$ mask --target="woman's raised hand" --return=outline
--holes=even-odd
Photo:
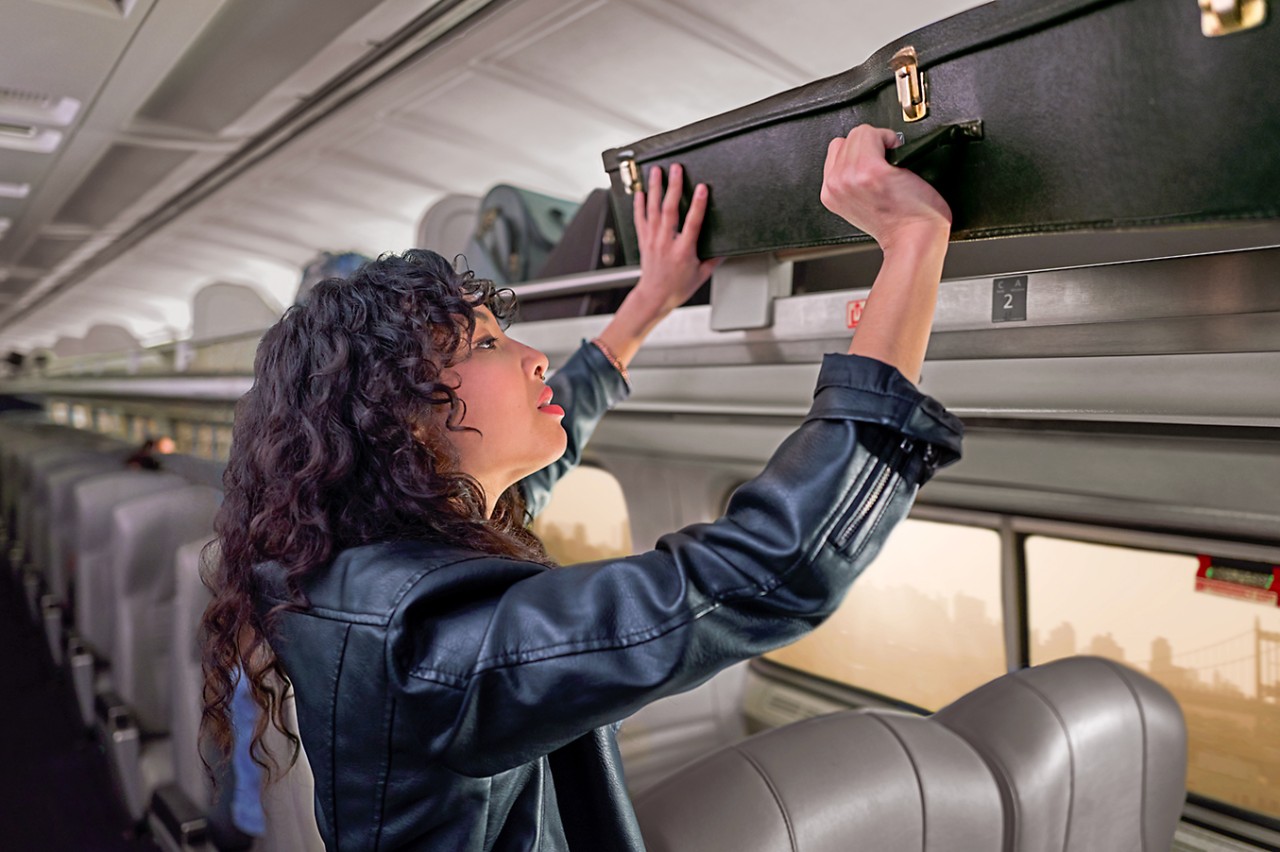
[[[949,231],[952,214],[945,200],[926,182],[910,171],[892,166],[886,161],[885,152],[899,144],[894,131],[861,124],[846,136],[833,139],[829,146],[825,163],[821,202],[831,211],[874,238],[884,248],[898,240],[904,232],[918,230]]]
[[[697,184],[682,229],[679,220],[679,208],[683,187],[683,171],[680,163],[670,166],[670,180],[664,194],[662,170],[658,167],[651,168],[648,192],[641,190],[634,194],[634,218],[640,249],[642,276],[635,289],[643,291],[667,312],[684,303],[705,282],[720,263],[719,259],[700,261],[697,255],[697,242],[706,211],[709,193],[706,184]]]
[[[918,381],[930,334],[938,289],[950,233],[951,213],[945,201],[930,185],[910,171],[889,165],[884,153],[899,142],[896,133],[864,124],[830,142],[825,163],[821,201],[827,208],[877,240],[885,256],[848,352],[870,357],[896,367],[909,380]]]

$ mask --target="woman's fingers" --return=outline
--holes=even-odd
[[[633,218],[638,228],[643,227],[646,223],[646,194],[643,188],[635,191],[633,198]]]
[[[669,181],[663,198],[662,209],[662,227],[674,233],[679,222],[679,206],[683,189],[683,180],[682,167],[677,163],[670,167]]]
[[[663,195],[663,175],[660,167],[655,166],[651,169],[648,189],[647,208],[647,217],[651,225],[659,224],[660,207]]]
[[[708,190],[705,184],[698,184],[695,188],[691,202],[685,218],[684,224],[681,230],[681,236],[696,240],[704,220],[708,201]]]

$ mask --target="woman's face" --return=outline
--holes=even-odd
[[[557,460],[565,451],[567,439],[560,422],[565,412],[550,400],[550,389],[543,383],[548,361],[542,353],[507,336],[488,309],[481,307],[475,311],[476,327],[469,343],[465,340],[454,364],[444,372],[443,380],[456,385],[456,394],[465,404],[465,415],[458,425],[479,430],[479,434],[473,431],[450,431],[446,433],[459,454],[462,471],[472,476],[484,487],[490,513],[500,494],[515,482]]]

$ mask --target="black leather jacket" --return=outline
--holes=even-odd
[[[888,366],[870,359],[831,354],[823,362],[811,413],[775,453],[763,473],[737,490],[723,519],[666,534],[649,553],[557,569],[426,542],[396,542],[350,548],[305,583],[310,610],[280,615],[271,642],[296,690],[300,731],[314,773],[319,828],[329,850],[603,851],[644,849],[624,785],[614,724],[657,698],[692,688],[727,666],[794,641],[830,614],[936,467],[959,457],[961,423]],[[565,459],[524,482],[533,506],[540,506],[554,480],[574,464],[597,421],[627,390],[600,352],[588,344],[551,378],[569,438]],[[285,594],[278,566],[259,567],[260,607],[282,602]]]

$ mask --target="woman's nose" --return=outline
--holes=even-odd
[[[530,358],[532,362],[532,372],[535,377],[545,382],[546,372],[549,367],[549,360],[545,354],[538,350],[531,347],[526,347]]]

